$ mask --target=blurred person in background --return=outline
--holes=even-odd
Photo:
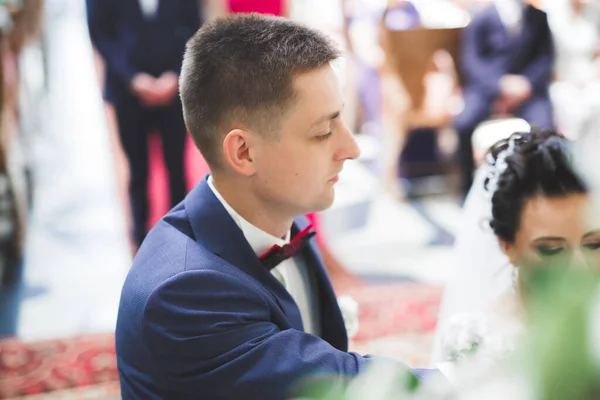
[[[402,114],[408,103],[406,91],[401,81],[392,69],[387,58],[384,29],[399,30],[413,29],[421,24],[420,16],[413,2],[401,0],[344,0],[342,4],[344,17],[344,27],[349,56],[349,62],[355,71],[355,91],[358,98],[357,127],[360,132],[376,137],[381,141],[382,155],[379,167],[385,187],[397,197],[401,197],[399,185],[397,183],[397,165],[403,142],[403,136],[399,131]]]
[[[105,98],[115,108],[120,139],[129,163],[130,175],[129,191],[133,220],[133,239],[138,246],[145,236],[148,217],[148,199],[147,190],[149,165],[148,144],[148,134],[153,130],[157,130],[161,137],[166,168],[168,172],[171,205],[175,205],[184,198],[186,192],[184,170],[185,127],[178,92],[178,81],[185,44],[201,24],[200,2],[195,0],[168,1],[164,0],[86,0],[90,36],[93,44],[103,59],[105,66]]]
[[[593,2],[582,0],[545,0],[544,5],[545,9],[549,16],[549,21],[554,39],[556,54],[555,82],[551,86],[550,91],[556,115],[557,125],[561,131],[575,139],[585,132],[597,134],[600,126],[600,61],[598,57],[600,49],[600,20],[598,13],[600,6],[597,2]]]
[[[464,109],[455,119],[454,125],[459,137],[459,164],[461,172],[462,193],[465,197],[471,186],[475,167],[471,140],[473,132],[477,125],[493,116],[517,116],[523,118],[532,125],[547,129],[553,126],[552,109],[548,89],[552,75],[554,52],[551,34],[545,13],[522,0],[495,0],[493,4],[476,13],[464,31],[461,48],[462,57],[463,93]]]
[[[348,52],[356,70],[356,88],[359,100],[359,129],[371,134],[379,134],[369,128],[377,127],[381,118],[382,110],[380,74],[384,56],[382,48],[382,35],[381,28],[382,20],[390,29],[401,30],[412,29],[420,24],[420,16],[412,2],[392,0],[343,0],[344,26]]]

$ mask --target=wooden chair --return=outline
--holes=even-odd
[[[432,128],[436,129],[449,127],[452,115],[448,104],[456,97],[460,84],[458,72],[460,68],[459,50],[462,28],[451,28],[437,29],[419,28],[401,31],[389,30],[382,21],[382,45],[385,55],[385,61],[382,70],[382,86],[383,94],[385,151],[383,159],[386,186],[395,194],[402,194],[397,182],[398,163],[409,133],[416,128]],[[416,175],[445,173],[450,169],[447,165],[420,165],[412,169]]]
[[[384,48],[391,72],[396,73],[403,85],[410,101],[408,108],[410,112],[409,117],[418,118],[413,124],[423,121],[427,125],[440,126],[436,117],[432,117],[427,109],[427,91],[425,79],[427,74],[434,70],[435,56],[441,51],[450,56],[453,63],[452,70],[442,71],[449,74],[453,74],[457,84],[460,83],[457,72],[460,68],[459,48],[462,28],[429,29],[423,28],[401,31],[393,31],[384,27]]]

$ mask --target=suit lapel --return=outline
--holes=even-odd
[[[309,246],[303,252],[309,272],[315,276],[316,286],[313,291],[318,294],[321,320],[321,337],[336,348],[342,351],[347,351],[348,347],[348,341],[347,334],[341,312],[338,305],[336,296],[327,273],[317,245],[317,239],[313,237],[309,242]],[[297,217],[292,230],[293,235],[305,228],[310,222],[304,217]]]
[[[490,5],[491,13],[491,17],[495,26],[497,30],[502,32],[504,36],[505,41],[508,42],[511,40],[511,36],[515,36],[510,34],[507,27],[502,20],[502,18],[498,9],[496,5],[495,4],[491,6]]]
[[[261,263],[244,236],[242,232],[219,201],[214,195],[207,182],[208,174],[185,198],[184,203],[193,232],[195,241],[230,264],[240,269],[258,281],[272,294],[294,329],[303,330],[303,325],[298,307],[288,292]]]
[[[502,33],[503,43],[504,48],[510,56],[509,65],[511,65],[514,56],[519,53],[522,46],[523,39],[527,33],[528,25],[527,21],[528,15],[528,6],[523,11],[521,25],[518,32],[510,32],[508,27],[505,24],[501,17],[496,5],[491,5],[491,16],[492,20],[491,23],[495,28],[495,30]]]
[[[509,73],[520,73],[524,67],[524,65],[531,56],[535,52],[531,45],[536,41],[531,37],[535,35],[538,29],[536,18],[537,9],[531,6],[526,6],[523,12],[523,17],[522,28],[520,34],[515,36],[511,41],[511,56],[509,64]]]
[[[289,293],[260,262],[238,227],[213,193],[207,183],[208,174],[188,195],[184,201],[185,206],[193,233],[195,241],[227,262],[237,267],[260,282],[273,296],[288,319],[292,328],[303,331],[303,326],[299,309]],[[318,294],[321,319],[321,337],[339,350],[347,351],[348,345],[348,340],[343,320],[334,291],[319,252],[316,239],[312,238],[309,242],[309,246],[303,251],[308,269],[314,275],[316,283],[314,290]],[[308,219],[299,216],[294,222],[292,229],[293,236],[308,225]]]

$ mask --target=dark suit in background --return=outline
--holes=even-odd
[[[462,63],[463,92],[465,107],[463,112],[453,121],[459,137],[459,159],[464,195],[468,192],[473,180],[474,166],[471,140],[473,132],[477,125],[492,116],[494,102],[498,99],[500,92],[499,82],[502,77],[508,74],[524,76],[531,84],[532,96],[514,111],[514,115],[524,119],[534,126],[546,129],[553,127],[552,107],[549,97],[548,88],[551,78],[554,59],[554,52],[551,34],[545,13],[531,6],[526,6],[523,12],[521,31],[511,35],[503,23],[495,6],[490,6],[475,14],[471,22],[464,30],[461,54]]]
[[[153,16],[143,13],[139,0],[86,0],[89,29],[92,42],[103,58],[106,66],[105,97],[115,107],[122,144],[129,161],[131,177],[130,186],[131,203],[134,223],[134,238],[139,245],[145,235],[148,215],[147,185],[149,165],[147,139],[149,131],[155,130],[159,132],[162,140],[165,162],[169,177],[170,198],[173,206],[185,197],[184,167],[183,160],[186,133],[179,96],[175,95],[169,104],[152,107],[144,105],[131,89],[132,79],[139,73],[145,73],[154,77],[158,77],[169,71],[179,75],[186,42],[199,28],[201,21],[199,0],[160,0]]]

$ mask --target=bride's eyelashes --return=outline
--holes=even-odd
[[[564,253],[569,250],[566,246],[541,246],[539,245],[534,247],[535,251],[542,257],[552,257],[560,255]],[[585,249],[591,251],[596,251],[600,250],[600,240],[597,241],[584,243],[582,246]]]
[[[583,247],[589,250],[595,251],[600,249],[600,241],[597,241],[593,242],[589,242],[584,244]]]
[[[538,254],[544,257],[551,257],[556,256],[564,252],[565,251],[565,247],[549,246],[536,246],[535,250],[539,253]]]

